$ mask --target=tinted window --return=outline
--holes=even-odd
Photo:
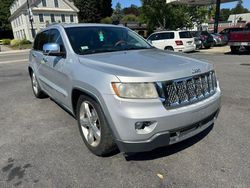
[[[59,45],[60,46],[60,50],[61,52],[65,52],[65,49],[62,38],[59,31],[57,29],[53,29],[50,31],[49,38],[49,43],[55,43]]]
[[[38,43],[37,50],[42,51],[43,49],[43,45],[49,42],[49,31],[45,31],[39,34]]]
[[[34,50],[38,50],[38,46],[39,42],[40,34],[38,34],[35,39],[33,47]]]
[[[192,36],[190,32],[186,31],[184,32],[179,32],[180,39],[181,38],[192,38]]]
[[[159,34],[161,35],[161,38],[162,40],[167,39],[174,39],[174,33],[172,32],[166,32],[168,33],[163,33]]]
[[[157,40],[161,40],[161,36],[160,33],[158,33],[151,35],[149,38],[149,40],[153,41]]]

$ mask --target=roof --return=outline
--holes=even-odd
[[[243,21],[245,21],[249,22],[250,20],[250,13],[246,13],[242,14],[234,14],[229,16],[228,21],[235,22],[233,21],[238,21],[241,17]]]

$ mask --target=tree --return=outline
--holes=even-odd
[[[244,8],[243,4],[243,0],[239,0],[235,8],[231,9],[231,13],[234,14],[238,14],[247,13],[250,11],[246,8]]]
[[[112,6],[112,0],[99,0],[100,4],[99,7],[100,5],[101,17],[104,18],[109,17],[111,16],[113,11]]]
[[[11,26],[9,20],[8,20],[10,16],[10,6],[13,1],[14,0],[1,0],[0,16],[0,30],[4,31],[11,30]]]
[[[138,20],[138,17],[133,14],[127,14],[129,15],[125,15],[122,19],[122,22],[126,22],[124,23],[131,22],[138,22],[139,18]]]
[[[123,9],[123,13],[126,15],[130,15],[133,14],[131,15],[139,16],[140,14],[140,8],[139,8],[135,5],[132,4],[130,7],[127,7]]]
[[[229,17],[231,14],[231,10],[229,9],[221,9],[220,13],[220,17],[221,21],[227,21]]]
[[[113,10],[112,19],[114,22],[120,22],[123,17],[123,12],[121,6],[120,2],[119,4],[118,2],[117,4],[114,11]]]
[[[107,17],[100,20],[102,21],[99,22],[106,24],[112,24],[112,22],[113,22],[111,17]]]
[[[192,26],[192,24],[189,13],[188,8],[189,7],[185,5],[175,4],[168,4],[167,5],[166,0],[153,0],[155,1],[149,0],[141,0],[142,2],[142,7],[141,11],[142,17],[145,23],[147,23],[148,29],[151,31],[156,28],[167,29],[176,29],[185,27],[188,28]]]
[[[80,22],[92,22],[92,23],[96,22],[100,22],[101,19],[106,17],[111,16],[112,12],[112,5],[111,0],[74,0],[75,7],[76,6],[79,10],[78,17]]]

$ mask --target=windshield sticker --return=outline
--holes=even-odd
[[[102,43],[104,40],[104,35],[102,31],[100,31],[99,34],[99,39]]]
[[[81,50],[88,50],[90,48],[87,46],[81,46]]]

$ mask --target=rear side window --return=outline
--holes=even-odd
[[[160,34],[156,33],[158,34],[154,34],[150,36],[148,40],[154,41],[157,40],[161,40],[161,38]]]
[[[166,33],[161,33],[161,39],[174,39],[175,35],[174,36],[174,32],[168,32]]]
[[[184,32],[179,32],[180,39],[181,38],[192,38],[192,36],[190,32],[186,31]]]

